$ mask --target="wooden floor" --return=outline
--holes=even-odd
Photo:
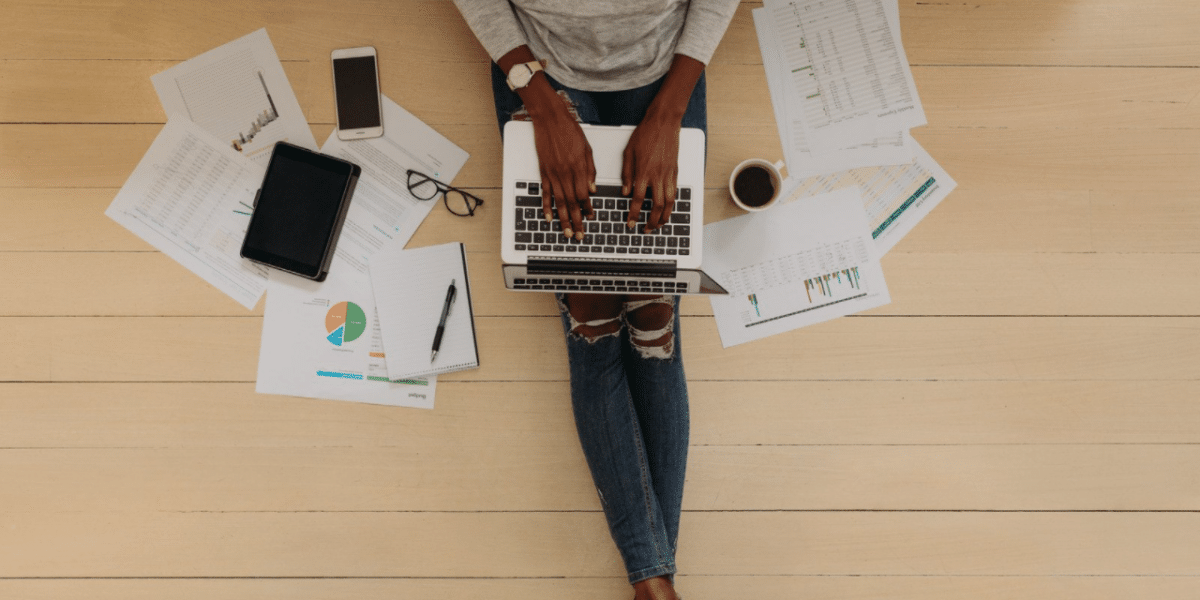
[[[498,275],[499,140],[489,98],[486,57],[450,3],[389,0],[210,2],[4,0],[0,26],[0,598],[178,599],[627,598],[630,594],[583,461],[570,417],[564,351],[554,307],[546,297],[505,293]],[[707,301],[686,299],[683,338],[693,402],[692,444],[679,558],[679,587],[688,600],[770,598],[839,599],[1195,599],[1200,593],[1200,40],[1200,4],[1192,0],[978,0],[971,2],[900,2],[904,41],[930,124],[913,134],[959,183],[958,189],[883,260],[893,302],[881,309],[723,351]],[[433,412],[254,394],[262,308],[248,312],[102,215],[165,121],[149,76],[260,27],[266,27],[319,141],[333,128],[329,50],[368,43],[379,48],[384,92],[472,154],[457,181],[490,201],[473,221],[433,212],[411,244],[464,240],[470,252],[483,368],[442,378]],[[750,156],[781,156],[748,2],[739,10],[709,69],[711,222],[734,215],[722,186],[733,164]]]

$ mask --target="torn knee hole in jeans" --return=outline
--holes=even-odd
[[[651,358],[668,359],[672,358],[674,342],[674,301],[667,296],[645,300],[630,301],[625,304],[626,321],[629,327],[631,344],[643,358]]]
[[[578,321],[564,302],[559,299],[560,310],[567,315],[570,322],[570,333],[590,343],[595,342],[606,337],[619,335],[621,330],[621,312],[610,318],[595,319],[583,322]]]

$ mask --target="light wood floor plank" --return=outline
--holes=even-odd
[[[0,544],[0,577],[367,577],[609,577],[624,572],[600,513],[101,513],[24,514],[10,522]],[[681,575],[938,575],[942,576],[1037,575],[1199,576],[1193,553],[1200,530],[1200,516],[1193,513],[807,513],[710,512],[683,514],[678,560]]]
[[[12,0],[6,25],[0,32],[0,56],[11,58],[87,59],[98,53],[110,58],[185,60],[266,24],[281,59],[314,59],[326,56],[331,48],[362,44],[378,45],[381,55],[439,61],[481,61],[487,58],[452,5],[438,1],[385,2],[368,0],[331,6],[318,2],[264,2],[251,6],[217,3],[194,8],[167,7],[144,0],[128,3],[68,3],[47,6],[30,0]],[[1187,25],[1200,19],[1193,4],[1182,0],[1162,0],[1134,5],[1116,0],[1080,4],[993,0],[961,5],[903,1],[899,9],[907,57],[913,64],[1195,66],[1198,47]],[[741,5],[713,61],[737,64],[761,64],[750,11],[761,4],[750,2]],[[37,44],[21,44],[27,31],[38,32]],[[282,12],[290,17],[287,27],[274,19]],[[155,28],[138,28],[133,24],[156,23]],[[1110,31],[1122,31],[1119,37],[1105,36]]]
[[[906,446],[1184,444],[1199,444],[1200,380],[1147,382],[1075,381],[1062,382],[924,381],[848,382],[693,381],[689,383],[692,445]],[[0,384],[0,438],[3,448],[375,448],[447,437],[548,436],[552,431],[570,437],[574,432],[567,382],[444,382],[439,383],[437,405],[433,411],[255,394],[254,384],[124,383]]]
[[[532,579],[488,578],[446,579],[419,578],[351,579],[183,579],[161,580],[137,579],[107,580],[0,580],[0,596],[40,600],[82,596],[95,600],[210,600],[214,598],[254,598],[264,600],[331,600],[335,598],[437,600],[454,597],[475,600],[520,600],[539,597],[551,597],[563,600],[593,600],[597,598],[622,598],[630,594],[623,577],[583,578]],[[816,600],[873,600],[884,597],[896,600],[959,600],[968,597],[984,600],[1008,600],[1012,598],[1055,598],[1065,600],[1191,600],[1200,581],[1193,577],[1033,577],[867,576],[716,576],[682,575],[676,580],[681,596],[696,600],[722,600],[732,598],[777,598],[800,597]]]
[[[1194,318],[1036,318],[907,317],[847,318],[768,338],[751,345],[722,349],[713,320],[703,317],[685,317],[681,336],[690,380],[1112,380],[1194,380],[1194,357],[1200,354],[1200,324]],[[0,348],[0,381],[254,381],[262,320],[256,317],[144,318],[15,318],[0,319],[6,333],[38,336],[33,349],[7,346]],[[558,381],[566,379],[565,346],[549,340],[563,339],[558,317],[499,318],[482,316],[476,320],[482,367],[443,376],[448,381]]]
[[[876,315],[1050,315],[1190,316],[1198,313],[1200,290],[1193,282],[1200,278],[1200,254],[932,254],[898,253],[882,261],[893,303],[871,312]],[[0,315],[23,316],[229,316],[262,315],[262,302],[252,313],[162,253],[55,252],[51,253],[0,253],[0,272],[8,273],[11,291],[0,299]],[[548,295],[507,292],[503,284],[500,256],[493,251],[473,251],[467,256],[472,280],[472,307],[477,316],[557,316],[558,309]],[[683,315],[712,315],[711,305],[706,299],[686,298]],[[468,248],[488,248],[488,239],[467,240]]]
[[[1196,66],[1200,50],[1194,37],[1185,33],[1189,23],[1200,22],[1200,7],[1186,0],[1158,0],[1153,2],[1133,4],[1117,0],[1046,2],[1035,0],[984,0],[968,3],[934,2],[903,0],[900,4],[902,32],[907,56],[914,64],[1132,66]]]
[[[1200,190],[1186,191],[1033,190],[1014,193],[1004,186],[958,189],[891,251],[895,255],[906,253],[1077,253],[1081,252],[1200,253],[1200,237],[1193,234],[1200,229]],[[13,188],[2,191],[13,202],[6,207],[12,218],[0,220],[0,251],[154,251],[150,246],[103,215],[118,190],[110,188]],[[499,203],[500,195],[497,189],[474,189],[488,204],[471,220],[456,219],[439,211],[433,212],[409,243],[413,248],[455,240],[463,241],[474,251],[489,251],[494,246],[500,227]],[[705,222],[710,223],[742,214],[728,202],[725,188],[708,189]]]
[[[913,69],[923,105],[935,127],[1092,129],[1169,128],[1196,121],[1200,105],[1191,101],[1200,91],[1200,74],[1194,69],[1160,68],[1114,68],[1110,69],[922,66]],[[15,84],[0,90],[0,123],[161,123],[166,119],[149,77],[176,64],[170,61],[53,60],[0,60],[0,76]],[[381,71],[383,93],[432,126],[471,124],[490,128],[495,122],[488,68],[485,63],[423,63],[401,70],[402,62]],[[711,132],[770,131],[776,127],[762,66],[718,64],[708,67],[708,109]],[[332,84],[327,61],[284,61],[284,69],[308,121],[313,124],[334,124]],[[413,86],[408,80],[437,81],[442,94],[431,94],[422,86]]]
[[[518,438],[505,430],[491,435],[466,435],[459,430],[435,439],[428,436],[396,441],[396,446],[371,448],[16,449],[0,450],[0,478],[25,484],[0,488],[0,504],[11,513],[133,511],[141,513],[214,511],[221,512],[597,511],[602,510],[572,427],[564,427]],[[1179,474],[1200,471],[1200,447],[1193,445],[1059,445],[1051,446],[701,446],[690,449],[685,511],[904,511],[1195,511],[1200,481]]]
[[[1200,143],[1193,129],[1124,130],[1041,130],[943,129],[925,128],[913,131],[916,138],[960,184],[960,191],[981,186],[1007,189],[1012,193],[1034,190],[1106,189],[1110,191],[1165,192],[1200,189],[1200,172],[1192,167],[1200,160]],[[6,187],[121,187],[162,126],[153,125],[0,125],[0,181]],[[781,153],[777,134],[771,131],[751,134],[712,134],[709,138],[709,157],[706,188],[726,188],[730,170],[747,156],[779,157]],[[476,126],[442,126],[439,131],[468,151],[472,156],[454,183],[463,187],[495,187],[500,180],[499,133],[487,127],[484,137]],[[319,141],[326,139],[330,128],[313,127]],[[1132,171],[1142,175],[1135,182],[1126,175]]]

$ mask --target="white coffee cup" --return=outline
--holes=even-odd
[[[752,158],[742,161],[732,172],[729,179],[729,189],[733,202],[742,209],[749,211],[763,211],[777,203],[782,193],[783,178],[780,172],[784,165],[782,160],[772,163],[763,159]]]

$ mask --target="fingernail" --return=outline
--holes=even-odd
[[[627,228],[632,230],[636,227],[636,223],[634,220],[630,220],[627,224]]]
[[[582,240],[584,237],[584,233],[583,231],[579,231],[575,233],[575,238],[578,240]]]
[[[623,185],[622,190],[622,195],[627,196],[629,195],[629,188],[627,185]]]
[[[591,182],[589,185],[589,189],[591,193],[596,193],[597,190],[595,182]]]
[[[564,229],[564,235],[567,239],[568,238],[572,237],[573,233],[571,229],[567,228],[568,229]]]
[[[545,212],[544,214],[546,222],[547,221],[552,221],[551,213],[550,212]]]

